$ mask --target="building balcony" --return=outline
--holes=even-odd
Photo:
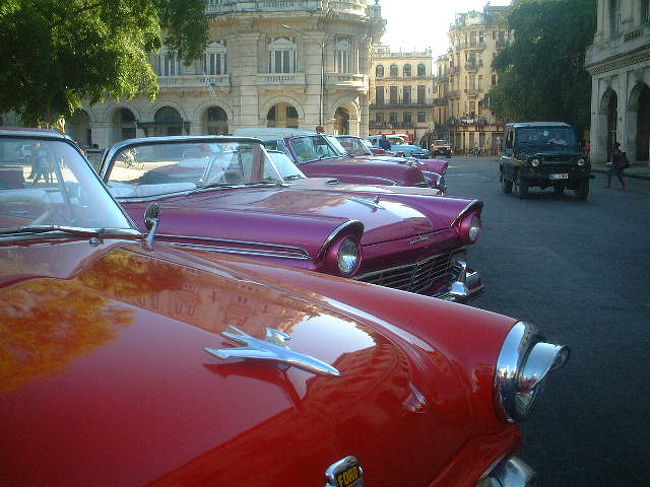
[[[369,84],[367,75],[361,74],[331,73],[326,73],[326,87],[333,87],[343,89],[351,89],[364,91],[368,89]]]
[[[372,130],[376,130],[389,129],[393,130],[398,129],[411,129],[415,128],[415,122],[403,122],[395,121],[383,122],[371,121],[369,124],[369,128]]]
[[[370,109],[382,110],[385,109],[429,109],[433,107],[434,102],[432,101],[422,103],[412,102],[408,103],[400,102],[370,103]]]
[[[469,72],[476,72],[481,68],[483,67],[483,62],[481,61],[479,62],[470,62],[465,64],[465,70]]]
[[[191,75],[169,76],[158,76],[158,82],[161,89],[214,89],[229,90],[231,86],[231,81],[229,73],[222,75]]]
[[[459,98],[460,96],[460,91],[458,90],[450,90],[452,91],[448,91],[447,94],[448,98]]]
[[[258,85],[267,85],[290,86],[306,86],[306,77],[305,73],[257,73],[255,83]]]
[[[466,95],[470,98],[476,98],[481,92],[482,94],[482,90],[476,89],[465,89],[464,91]]]
[[[442,96],[444,97],[434,99],[433,102],[433,106],[446,106],[448,103],[447,97],[446,96]]]
[[[253,13],[262,12],[286,12],[303,11],[308,12],[333,10],[337,12],[350,13],[364,16],[368,15],[366,8],[356,1],[307,0],[253,0],[237,1],[205,0],[205,13],[208,15],[218,15],[247,12]]]

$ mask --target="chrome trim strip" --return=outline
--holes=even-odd
[[[311,260],[311,257],[306,249],[293,246],[260,242],[229,239],[221,239],[208,237],[168,234],[158,234],[158,239],[164,239],[173,245],[201,250],[233,254],[252,255],[286,258],[301,260]],[[236,247],[232,244],[266,247],[270,248],[270,250],[261,249],[241,248]],[[178,239],[186,240],[186,242],[177,242]],[[193,241],[206,242],[204,243],[193,243]]]
[[[537,480],[535,471],[522,460],[516,457],[510,457],[497,465],[489,474],[485,480],[489,480],[493,481],[489,485],[497,485],[501,487],[533,487]],[[487,485],[484,481],[478,485]]]

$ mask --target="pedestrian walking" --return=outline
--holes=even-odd
[[[382,135],[380,140],[378,144],[382,149],[389,151],[391,148],[391,144],[389,140],[387,138],[385,134],[383,135]]]
[[[50,183],[50,169],[48,164],[46,152],[40,141],[38,142],[35,147],[33,155],[32,173],[33,175],[33,184],[36,184],[42,177],[45,183]]]
[[[630,166],[629,165],[626,155],[626,153],[620,150],[620,145],[617,141],[612,152],[611,160],[608,164],[607,177],[607,184],[604,189],[610,189],[612,177],[615,175],[619,180],[621,184],[621,189],[626,189],[626,185],[623,177],[624,169]]]

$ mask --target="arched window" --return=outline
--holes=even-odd
[[[227,66],[226,63],[226,45],[225,41],[213,41],[208,44],[204,58],[204,74],[209,75],[221,75],[226,73]]]
[[[411,65],[409,64],[407,64],[403,66],[403,77],[411,77],[412,73]]]
[[[340,73],[351,73],[350,67],[351,47],[349,43],[345,38],[335,44],[335,72]]]
[[[383,65],[377,65],[376,68],[376,77],[379,78],[383,78],[384,76],[384,69]]]
[[[292,39],[281,37],[280,38],[276,38],[269,44],[268,51],[269,73],[296,73],[296,44]]]
[[[426,66],[423,64],[421,63],[417,65],[417,76],[426,76]]]
[[[390,66],[390,76],[391,78],[395,78],[398,77],[398,69],[397,65],[394,64]]]

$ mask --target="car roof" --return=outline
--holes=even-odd
[[[281,139],[286,137],[302,135],[318,135],[319,132],[293,128],[269,127],[245,127],[245,128],[234,129],[233,135],[241,137],[253,137],[265,140],[274,139]]]
[[[509,123],[505,125],[508,127],[516,128],[537,127],[573,127],[569,124],[564,122],[517,122],[515,123]]]
[[[6,135],[28,137],[45,137],[72,140],[68,135],[59,132],[53,129],[34,128],[22,127],[6,127],[0,126],[0,135]]]

